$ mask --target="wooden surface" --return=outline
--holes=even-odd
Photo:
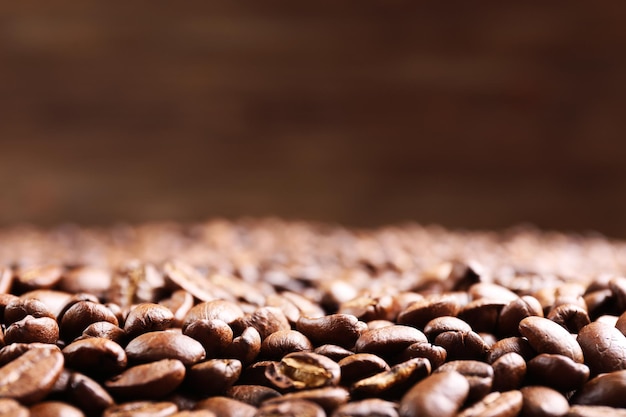
[[[523,4],[444,2],[419,7],[411,2],[230,2],[174,3],[47,2],[39,0],[3,4],[0,20],[0,225],[26,221],[44,225],[67,221],[107,224],[117,221],[196,220],[212,216],[271,215],[369,225],[406,220],[473,228],[499,228],[526,221],[550,228],[577,230],[591,229],[626,238],[625,100],[626,96],[626,8],[619,2],[579,6],[572,2]]]

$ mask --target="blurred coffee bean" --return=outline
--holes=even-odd
[[[282,311],[276,307],[262,307],[257,309],[251,314],[247,314],[235,320],[230,324],[234,332],[240,332],[249,327],[255,328],[258,332],[262,340],[263,340],[272,333],[283,330],[290,330],[291,328],[289,322]]]
[[[296,329],[304,334],[310,341],[316,345],[331,343],[347,348],[352,348],[359,337],[367,328],[366,324],[353,315],[347,314],[334,314],[318,318],[300,317],[296,324]]]
[[[199,300],[205,302],[209,302],[217,297],[211,290],[211,286],[207,277],[203,276],[197,269],[192,266],[181,261],[176,261],[166,262],[163,266],[163,270],[166,280],[175,288],[185,290]],[[215,318],[224,319],[219,317],[201,317],[206,319]],[[223,321],[229,322],[227,319]]]
[[[400,310],[399,306],[394,297],[390,296],[375,297],[371,296],[360,296],[340,304],[338,311],[339,314],[346,314],[355,316],[359,320],[366,322],[374,320],[395,320]]]
[[[441,296],[441,297],[426,299],[414,302],[404,310],[400,312],[397,318],[397,323],[411,326],[417,328],[423,329],[428,322],[438,317],[445,316],[456,316],[461,307],[457,299],[452,296]]]
[[[105,297],[111,285],[112,279],[112,275],[111,271],[105,268],[90,266],[82,266],[68,270],[64,273],[58,285],[58,289],[71,293],[90,293],[101,299]]]
[[[30,417],[85,417],[84,413],[79,409],[69,404],[57,401],[44,401],[30,407]]]
[[[350,398],[348,391],[344,388],[338,387],[322,387],[324,388],[309,389],[285,394],[281,396],[267,400],[264,404],[276,404],[289,401],[298,400],[305,400],[314,402],[323,408],[327,414],[332,414],[333,411],[340,406],[348,402]]]
[[[277,416],[292,417],[326,417],[325,411],[318,405],[312,401],[304,400],[292,400],[279,403],[262,405],[258,410],[254,417],[273,417]]]
[[[177,406],[173,403],[169,402],[134,401],[108,407],[103,413],[101,417],[168,417],[178,411]]]
[[[575,362],[570,358],[562,355],[554,354],[539,354],[527,363],[528,375],[538,384],[545,385],[562,392],[568,392],[579,388],[589,379],[590,369],[586,365]]]
[[[196,406],[196,410],[209,410],[219,417],[254,417],[257,412],[257,408],[243,402],[226,397],[220,396],[214,396],[200,401]]]
[[[177,290],[172,293],[170,297],[159,301],[159,304],[169,309],[173,315],[172,325],[178,327],[182,327],[184,319],[194,305],[194,300],[192,295],[183,290]]]
[[[272,398],[279,397],[281,394],[277,391],[269,387],[260,385],[235,385],[226,390],[226,396],[253,406],[258,407],[265,401]]]
[[[31,316],[37,318],[48,317],[46,318],[57,319],[54,315],[47,306],[47,305],[37,299],[23,298],[12,299],[5,307],[4,312],[4,324],[8,326],[13,323],[23,319],[27,316]]]
[[[458,417],[514,417],[518,416],[522,409],[523,403],[523,396],[520,391],[514,390],[515,391],[497,392],[493,392],[487,395],[480,401],[465,409],[456,416]]]
[[[581,389],[577,391],[572,400],[572,404],[589,405],[601,405],[613,407],[626,408],[626,395],[623,394],[626,392],[626,370],[621,370],[613,372],[599,375],[585,383]]]
[[[8,398],[0,398],[0,417],[29,417],[30,415],[28,408],[24,407],[18,402],[12,399]]]
[[[19,293],[41,289],[51,289],[60,281],[65,271],[63,267],[59,265],[36,265],[38,266],[33,266],[18,268],[14,272],[13,291]]]
[[[174,391],[182,382],[185,376],[185,366],[181,361],[174,359],[163,359],[146,364],[134,366],[128,369],[105,382],[106,389],[115,397],[125,399],[158,399]]]
[[[43,349],[50,350],[61,353],[61,349],[57,346],[52,344],[34,343],[14,343],[6,346],[0,349],[0,366],[5,365],[10,362],[32,349]]]
[[[541,386],[526,386],[520,390],[523,397],[523,405],[520,417],[555,417],[564,416],[569,411],[569,404],[566,398],[557,391],[547,387]]]
[[[501,356],[491,364],[494,374],[493,379],[492,390],[501,392],[518,389],[522,384],[527,372],[527,366],[526,362],[522,356],[514,352],[510,352]]]
[[[472,300],[484,299],[497,300],[501,300],[508,303],[517,299],[519,297],[514,292],[503,286],[497,284],[485,282],[480,282],[471,286],[468,290],[468,292]]]
[[[339,407],[333,412],[332,417],[399,417],[397,403],[379,399],[373,398],[356,401],[352,401]]]
[[[605,406],[581,405],[574,405],[570,407],[568,412],[567,417],[604,417],[608,416],[615,417],[626,417],[626,410],[621,408],[617,408]]]
[[[399,413],[401,417],[454,417],[457,413],[468,396],[470,386],[466,378],[456,372],[443,372],[433,374],[416,384],[402,397],[399,408]]]

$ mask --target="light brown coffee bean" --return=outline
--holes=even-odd
[[[428,360],[424,358],[414,358],[396,365],[387,370],[378,373],[374,375],[360,380],[351,385],[350,390],[353,397],[391,397],[400,396],[405,392],[407,388],[426,377],[431,373],[431,366]]]
[[[158,399],[174,391],[182,382],[186,373],[184,364],[180,361],[175,359],[165,359],[132,367],[110,379],[105,382],[106,389],[115,397],[126,399]]]
[[[387,295],[379,297],[368,295],[353,298],[340,304],[337,314],[346,314],[355,316],[359,320],[366,322],[374,320],[387,320],[394,321],[400,311],[400,307],[394,297]]]
[[[393,402],[374,398],[357,401],[352,401],[339,407],[333,412],[332,417],[398,417],[398,406]]]
[[[0,294],[8,294],[13,284],[14,280],[14,276],[13,272],[11,268],[6,266],[0,266]],[[0,313],[0,320],[2,316]]]
[[[95,337],[77,341],[68,345],[62,350],[67,366],[74,369],[90,375],[109,376],[120,372],[126,368],[128,362],[126,353],[122,347],[116,343],[108,339]]]
[[[55,344],[59,337],[59,329],[56,320],[48,317],[42,317],[36,318],[29,315],[11,324],[6,330],[4,336],[4,340],[6,344],[19,343],[36,343],[34,342]]]
[[[175,359],[179,360],[186,366],[190,366],[204,359],[205,357],[205,351],[201,344],[195,340],[182,334],[165,331],[157,331],[140,335],[129,342],[125,350],[129,361],[137,363],[151,362],[163,359]]]
[[[168,402],[134,401],[112,406],[106,409],[102,415],[102,417],[168,417],[178,411],[177,407],[174,403]]]
[[[55,351],[60,353],[61,351],[58,346],[50,344],[36,343],[14,343],[3,347],[0,350],[0,366],[3,366],[14,360],[28,351],[32,349],[46,349]]]
[[[235,359],[212,359],[192,366],[187,373],[186,381],[191,389],[200,394],[206,396],[223,394],[227,390],[235,383],[241,374],[242,370],[242,365],[240,361]]]
[[[520,391],[516,391],[497,392],[493,392],[487,395],[480,401],[465,409],[456,416],[458,417],[514,417],[518,416],[522,409],[523,403],[523,397]]]
[[[59,265],[36,265],[16,269],[14,275],[13,290],[19,293],[40,289],[49,289],[55,286],[61,279],[65,269]]]
[[[278,360],[289,353],[303,351],[309,351],[313,350],[313,345],[306,336],[298,331],[292,330],[284,330],[275,332],[266,337],[262,342],[260,354],[263,358],[271,360]]]
[[[527,366],[526,362],[522,356],[514,352],[510,352],[501,356],[492,363],[492,367],[494,372],[492,390],[501,392],[518,389],[522,384],[527,372]]]
[[[29,315],[37,318],[46,317],[56,319],[55,315],[51,311],[48,306],[38,299],[26,298],[16,298],[18,299],[13,299],[5,306],[4,313],[4,324],[9,325],[23,319]]]
[[[594,322],[581,329],[578,335],[577,340],[582,349],[586,363],[589,367],[592,374],[605,373],[623,369],[626,369],[626,337],[617,329],[603,323]]]
[[[265,401],[272,398],[279,397],[281,394],[277,391],[269,387],[260,385],[235,385],[226,390],[226,396],[253,406],[258,407]]]
[[[79,409],[69,404],[57,401],[44,401],[30,407],[30,417],[85,417],[84,413]]]
[[[470,386],[466,378],[459,373],[455,372],[442,372],[433,374],[413,386],[401,399],[399,409],[399,413],[401,417],[454,417],[465,401],[468,395]]]
[[[304,400],[292,400],[279,403],[262,405],[258,410],[254,417],[273,417],[277,416],[292,417],[326,417],[325,411],[318,405],[312,401]]]
[[[520,333],[527,338],[532,348],[539,353],[545,353],[560,354],[569,357],[579,363],[583,363],[584,359],[582,350],[575,337],[562,327],[549,319],[531,316],[524,319],[520,322],[519,327]]]
[[[274,366],[270,366],[266,371],[267,378],[278,388],[311,389],[331,385],[336,385],[339,383],[341,370],[338,364],[332,360],[324,356],[310,352],[295,352],[284,356],[279,363]]]
[[[24,407],[18,402],[12,399],[8,398],[0,398],[0,417],[29,417],[30,415],[28,408]]]
[[[359,337],[367,328],[366,324],[353,315],[347,314],[333,314],[331,315],[314,318],[304,317],[300,317],[296,324],[296,329],[305,335],[314,345],[319,345],[331,343],[346,348],[352,348]]]
[[[613,372],[599,375],[585,383],[582,388],[578,390],[572,400],[572,404],[589,405],[601,405],[613,407],[626,408],[626,395],[623,394],[626,392],[626,370],[621,370]]]
[[[501,300],[507,302],[515,301],[519,296],[506,287],[497,284],[486,282],[480,282],[471,286],[468,290],[468,292],[472,300],[483,299]]]
[[[569,404],[566,398],[557,391],[547,387],[541,386],[526,386],[520,390],[523,397],[523,406],[519,417],[558,417],[563,416],[569,411]]]
[[[257,408],[245,403],[227,397],[215,396],[200,401],[196,406],[196,410],[202,409],[212,411],[216,416],[223,417],[254,417],[257,411]]]
[[[389,365],[381,358],[373,354],[365,353],[358,353],[346,357],[340,360],[338,364],[341,370],[341,384],[348,386],[355,382],[390,369]]]
[[[217,417],[216,414],[208,410],[187,410],[183,411],[180,411],[173,414],[168,417]]]
[[[170,327],[174,319],[174,315],[167,307],[152,303],[141,303],[132,308],[126,318],[124,326],[124,330],[131,339],[140,334],[150,332],[164,330]]]
[[[166,262],[163,266],[163,272],[167,281],[172,284],[173,287],[187,291],[202,302],[209,302],[217,298],[212,290],[212,286],[207,278],[192,266],[181,261],[177,261]]]
[[[110,394],[96,381],[80,373],[72,372],[70,376],[66,393],[68,400],[89,415],[100,415],[106,409],[114,405],[114,401]]]
[[[159,304],[167,308],[172,312],[173,316],[172,326],[178,327],[182,327],[184,319],[194,305],[194,300],[192,295],[186,291],[182,290],[177,290],[172,293],[170,297],[159,301]]]

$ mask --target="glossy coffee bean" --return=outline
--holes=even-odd
[[[373,398],[357,401],[352,401],[339,407],[333,412],[332,417],[367,417],[371,416],[380,417],[398,417],[398,406],[393,402]]]
[[[493,299],[482,298],[480,299],[474,300],[461,308],[458,314],[458,318],[464,321],[470,325],[473,331],[478,332],[487,332],[492,333],[496,331],[496,326],[498,322],[501,311],[508,301]]]
[[[492,390],[501,392],[518,389],[522,384],[527,373],[527,364],[522,356],[514,352],[510,352],[501,356],[491,364],[494,372]]]
[[[110,340],[122,346],[126,344],[127,336],[126,332],[118,326],[112,323],[105,321],[100,322],[96,322],[91,324],[85,328],[81,337],[92,337],[105,338]]]
[[[32,343],[36,342],[54,344],[59,339],[59,329],[56,320],[48,317],[42,317],[36,318],[29,315],[22,319],[11,324],[6,330],[4,336],[4,340],[6,344],[19,343]]]
[[[539,353],[547,353],[560,354],[569,357],[579,363],[583,363],[583,352],[575,337],[562,327],[549,319],[534,316],[525,318],[520,322],[519,327],[520,333],[527,338],[529,343],[533,349]]]
[[[402,351],[411,344],[419,342],[427,342],[427,338],[422,332],[415,328],[409,326],[399,325],[394,325],[377,329],[367,330],[363,332],[356,342],[354,350],[358,353],[372,353],[383,357],[396,355]]]
[[[427,376],[431,373],[431,367],[429,361],[423,358],[415,358],[399,364],[395,365],[388,370],[383,371],[369,377],[359,380],[350,386],[350,391],[353,397],[359,398],[366,397],[393,397],[402,395],[406,389]]]
[[[101,304],[87,301],[81,301],[71,306],[62,316],[60,323],[60,328],[61,336],[66,342],[70,342],[80,335],[89,325],[96,322],[106,321],[118,326],[117,317],[105,306]]]
[[[193,391],[205,396],[222,394],[232,386],[237,380],[241,374],[242,370],[242,365],[240,361],[235,359],[213,359],[193,365],[187,372],[186,382]]]
[[[426,342],[418,342],[409,346],[401,353],[397,356],[398,362],[402,362],[411,359],[420,357],[428,359],[433,370],[439,367],[445,362],[447,355],[445,348]]]
[[[124,323],[124,330],[130,339],[140,334],[150,332],[164,330],[170,327],[175,317],[169,308],[161,305],[152,303],[141,303],[131,309]]]
[[[523,403],[523,396],[520,391],[514,390],[513,391],[497,392],[493,392],[487,395],[480,401],[465,409],[456,416],[458,417],[514,417],[518,416],[522,409]]]
[[[105,382],[106,389],[115,397],[125,399],[159,399],[172,392],[182,383],[186,372],[184,364],[180,361],[175,359],[165,359],[132,367],[110,379]]]
[[[234,332],[239,332],[249,327],[255,328],[259,333],[261,340],[263,340],[272,333],[279,331],[286,331],[291,329],[289,322],[283,312],[279,308],[273,307],[262,307],[255,310],[252,314],[248,314],[230,323]]]
[[[330,343],[347,348],[352,348],[359,337],[367,328],[366,324],[353,315],[349,314],[335,314],[326,316],[314,318],[304,317],[300,317],[296,324],[296,329],[301,332],[306,336],[316,345],[320,345]]]
[[[298,400],[305,400],[314,402],[323,408],[327,414],[331,414],[335,409],[344,404],[347,403],[350,398],[349,392],[345,388],[339,387],[324,387],[322,388],[311,389],[288,393],[278,397],[267,400],[264,404],[276,404],[289,401]]]
[[[572,401],[573,404],[588,405],[601,405],[613,407],[626,408],[626,395],[623,394],[626,392],[626,370],[622,370],[596,376],[584,384],[582,388],[577,391]]]
[[[340,346],[331,344],[326,344],[317,347],[312,351],[315,353],[320,354],[328,357],[337,362],[345,358],[354,354],[353,352]]]
[[[471,360],[459,360],[447,362],[438,368],[434,373],[449,372],[457,372],[463,375],[469,383],[469,392],[467,398],[467,402],[473,402],[482,399],[492,388],[494,373],[493,368],[488,364],[483,362]]]
[[[492,363],[500,357],[508,353],[514,352],[518,354],[526,360],[530,359],[536,355],[536,353],[530,345],[527,339],[520,337],[514,337],[516,336],[502,339],[495,343],[490,349],[485,360],[489,363]]]
[[[277,391],[269,387],[260,385],[236,385],[226,390],[226,396],[253,406],[258,407],[265,401],[272,398],[279,397],[281,394]]]
[[[324,356],[310,352],[294,352],[283,357],[280,362],[266,370],[266,376],[277,388],[311,389],[331,385],[338,385],[341,371],[338,364],[332,360]]]
[[[435,339],[433,344],[441,346],[447,351],[447,360],[484,360],[490,348],[478,334],[472,331],[467,333],[456,331],[450,331],[439,334]]]
[[[615,417],[626,417],[626,409],[604,406],[582,405],[574,405],[570,407],[568,412],[567,417],[604,417],[608,416]]]
[[[592,374],[597,374],[610,372],[618,370],[626,369],[626,337],[616,328],[603,323],[594,322],[581,329],[578,335],[577,340],[582,349],[586,363],[589,367]]]
[[[497,333],[502,336],[506,337],[513,336],[519,336],[519,331],[518,326],[520,321],[525,318],[531,316],[536,316],[543,317],[543,310],[541,305],[536,298],[527,295],[514,299],[504,306],[501,310],[497,325]]]
[[[184,329],[183,333],[188,336],[198,341],[205,348],[207,358],[213,358],[218,357],[224,353],[233,340],[233,332],[229,325],[223,321],[218,319],[211,320],[201,319],[191,323]]]
[[[244,313],[240,306],[233,302],[222,300],[214,300],[197,304],[188,312],[183,321],[183,332],[190,323],[200,320],[220,320],[228,324],[229,324],[239,318],[243,317]]]
[[[135,338],[129,342],[125,349],[129,361],[136,363],[142,363],[155,361],[163,359],[175,359],[179,360],[186,366],[190,366],[204,359],[206,354],[201,344],[195,340],[182,334],[164,331],[157,331],[155,332],[145,333]]]
[[[381,358],[373,354],[365,353],[358,353],[345,357],[338,362],[341,372],[341,384],[348,386],[355,382],[390,369],[389,365]]]
[[[402,324],[411,326],[422,329],[430,321],[438,317],[447,316],[456,316],[460,309],[460,305],[457,299],[451,296],[443,296],[433,299],[426,299],[419,301],[413,303],[398,315],[397,320],[398,324]]]
[[[45,317],[56,319],[55,315],[53,314],[48,306],[40,300],[32,298],[14,298],[5,306],[4,313],[4,324],[9,325],[23,319],[27,316],[32,316],[36,318]]]
[[[448,316],[441,316],[429,321],[424,328],[424,333],[429,340],[433,340],[440,334],[444,332],[451,331],[465,332],[466,333],[472,331],[471,326],[466,322],[456,317]]]
[[[239,360],[245,365],[250,364],[255,360],[260,353],[261,347],[261,337],[258,331],[253,327],[247,327],[239,336],[235,337],[232,341],[226,348],[222,354],[222,356]]]
[[[540,354],[527,363],[529,377],[530,377],[539,384],[547,386],[563,392],[574,390],[579,388],[589,379],[590,369],[584,364],[577,363],[568,357],[562,355],[552,354]]]
[[[68,382],[68,388],[66,393],[68,400],[89,415],[100,415],[106,409],[114,405],[114,401],[110,394],[96,381],[80,373],[72,372]]]
[[[55,401],[44,401],[30,407],[30,417],[83,417],[86,415],[79,409],[66,403]]]
[[[18,401],[8,398],[0,398],[0,417],[30,417],[29,409],[21,405]]]
[[[520,417],[556,417],[563,416],[569,411],[569,404],[566,398],[557,391],[547,387],[539,386],[526,386],[521,389],[523,400],[523,405]]]
[[[142,401],[133,401],[115,405],[114,405],[106,409],[102,415],[102,417],[168,417],[178,411],[177,406],[173,403],[164,401],[160,402]]]
[[[62,351],[65,358],[66,365],[71,368],[92,375],[102,375],[109,376],[121,372],[126,368],[128,361],[126,353],[122,347],[109,339],[94,337],[76,341],[66,346]]]
[[[287,354],[294,352],[307,351],[313,350],[313,345],[306,336],[298,331],[292,330],[283,330],[272,333],[264,339],[261,345],[260,355],[264,358],[278,360]]]
[[[457,413],[468,396],[470,386],[466,378],[459,373],[455,372],[442,372],[433,374],[415,385],[402,397],[399,408],[399,413],[401,417],[454,417]]]

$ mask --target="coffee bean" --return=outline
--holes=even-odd
[[[434,344],[441,346],[447,351],[447,360],[483,360],[490,349],[489,347],[478,334],[472,331],[466,333],[457,331],[448,331],[440,334],[434,339]]]
[[[357,340],[355,346],[356,353],[371,353],[379,355],[383,357],[396,355],[402,351],[411,344],[419,342],[427,342],[427,338],[422,332],[415,328],[402,325],[396,325],[378,329],[368,330],[364,331]]]
[[[214,358],[222,355],[233,341],[233,331],[224,321],[217,319],[211,320],[201,319],[191,323],[184,329],[183,333],[188,336],[198,341],[202,345],[205,350],[207,358]]]
[[[455,372],[442,372],[433,374],[413,386],[401,399],[399,409],[399,413],[401,417],[451,417],[455,416],[468,396],[470,385],[466,378],[459,373]]]
[[[174,403],[168,402],[134,401],[112,406],[106,409],[102,415],[102,417],[168,417],[178,411],[177,407]]]
[[[126,353],[122,347],[116,343],[108,339],[95,337],[77,341],[66,346],[62,351],[67,365],[73,369],[81,371],[90,375],[100,375],[109,376],[120,372],[125,369],[128,361]]]
[[[473,300],[482,299],[501,300],[505,302],[510,302],[516,300],[519,296],[507,288],[497,284],[485,282],[480,282],[471,286],[468,290],[469,295]]]
[[[333,412],[332,417],[398,417],[398,406],[393,402],[373,398],[350,402],[339,407]]]
[[[441,316],[429,321],[424,328],[424,333],[431,342],[440,334],[447,331],[457,331],[466,333],[472,331],[472,327],[466,322],[456,317],[448,316]]]
[[[30,417],[83,417],[85,416],[83,412],[77,408],[66,403],[55,401],[44,401],[30,407]]]
[[[243,402],[229,398],[220,396],[214,396],[200,401],[196,406],[196,410],[208,410],[213,412],[217,417],[254,417],[257,411],[257,408]]]
[[[626,397],[623,392],[626,392],[626,369],[605,374],[598,375],[584,384],[582,388],[578,390],[572,401],[573,404],[588,405],[601,405],[613,407],[626,408]]]
[[[105,321],[97,322],[91,324],[85,328],[81,337],[92,337],[105,338],[110,340],[122,346],[126,344],[127,336],[126,332],[118,326],[112,323]]]
[[[611,290],[607,288],[602,290],[595,291],[584,295],[584,300],[587,307],[588,314],[591,319],[595,320],[602,315],[611,314],[615,310],[614,306],[615,302]]]
[[[584,327],[578,334],[577,340],[581,347],[584,355],[586,364],[589,366],[592,374],[596,374],[610,372],[623,369],[626,369],[626,337],[617,329],[603,323],[594,322]]]
[[[260,352],[261,348],[261,337],[258,331],[253,327],[249,327],[242,332],[240,336],[235,337],[225,350],[223,356],[240,360],[245,365],[252,363],[256,359]]]
[[[0,370],[0,398],[12,398],[24,404],[32,404],[37,402],[44,398],[52,389],[56,381],[59,377],[63,369],[63,356],[58,350],[42,348],[31,348],[31,349],[2,367]]]
[[[114,405],[114,400],[106,390],[98,383],[92,379],[80,373],[72,372],[69,379],[67,394],[68,400],[89,415],[100,415],[106,409]]]
[[[106,321],[118,326],[118,321],[114,314],[108,308],[101,304],[87,301],[81,301],[71,306],[62,316],[60,323],[60,330],[61,336],[65,341],[69,343],[77,337],[81,335],[84,330],[91,324],[97,322]]]
[[[19,343],[32,343],[36,342],[54,344],[59,339],[59,329],[56,320],[48,317],[42,317],[36,318],[30,315],[22,319],[11,324],[6,330],[4,336],[4,340],[6,344]]]
[[[355,353],[347,349],[337,345],[329,344],[325,344],[320,346],[319,346],[312,351],[315,353],[320,354],[328,357],[337,362],[344,358],[345,358]]]
[[[526,295],[511,301],[502,308],[498,321],[497,328],[497,333],[502,336],[519,336],[518,324],[523,319],[530,316],[536,316],[543,317],[543,310],[541,305],[537,299],[531,296]]]
[[[574,405],[570,407],[567,417],[604,417],[608,416],[615,417],[626,417],[626,410],[624,409],[605,406],[581,405]]]
[[[338,364],[341,370],[341,384],[347,386],[355,382],[390,369],[389,365],[380,357],[369,353],[358,353],[346,357],[340,360]]]
[[[250,327],[255,328],[259,333],[261,340],[263,340],[272,333],[279,331],[284,331],[292,329],[289,322],[280,308],[272,307],[262,307],[257,309],[251,314],[247,314],[240,318],[230,323],[234,332],[238,332]]]
[[[235,385],[226,390],[226,396],[253,406],[258,407],[265,401],[272,398],[279,397],[281,394],[277,391],[269,387],[260,385]]]
[[[587,365],[574,362],[571,358],[562,355],[554,354],[540,354],[527,363],[528,373],[531,378],[539,384],[547,386],[563,392],[574,390],[580,388],[588,379],[591,371]]]
[[[124,326],[124,330],[128,335],[131,338],[143,333],[164,330],[170,327],[174,319],[174,315],[167,307],[152,303],[143,303],[135,306],[131,310],[126,318]]]
[[[616,309],[621,312],[626,311],[626,278],[622,277],[615,277],[609,280],[609,287],[613,294],[616,304]]]
[[[324,310],[321,306],[314,302],[310,299],[300,294],[290,291],[284,291],[279,295],[290,301],[300,312],[300,316],[311,318],[323,317],[326,315]],[[266,302],[268,306],[272,305],[268,302]],[[297,322],[297,318],[294,322]]]
[[[457,360],[445,363],[436,370],[435,373],[447,372],[451,372],[455,371],[463,375],[469,383],[469,392],[466,401],[473,402],[482,399],[490,391],[492,386],[494,373],[493,369],[490,365],[483,362],[471,360]]]
[[[571,333],[577,333],[585,326],[590,323],[590,319],[585,308],[579,306],[574,304],[561,304],[551,310],[547,317],[549,319],[562,326]]]
[[[58,286],[60,290],[70,293],[89,293],[101,299],[105,297],[112,283],[112,272],[106,268],[91,266],[83,266],[67,270],[62,276]]]
[[[292,400],[274,404],[268,404],[261,406],[255,415],[255,417],[273,417],[277,416],[292,417],[326,417],[325,411],[318,405],[312,401],[304,400]]]
[[[260,355],[267,359],[279,359],[289,353],[303,351],[309,351],[313,350],[313,346],[307,337],[298,331],[292,330],[285,330],[272,333],[262,341]]]
[[[491,347],[486,358],[487,363],[492,363],[500,357],[508,353],[514,352],[522,356],[525,360],[529,360],[537,354],[530,345],[527,339],[519,337],[510,337],[499,340]]]
[[[556,417],[563,416],[569,411],[569,404],[566,398],[557,391],[547,387],[539,386],[526,386],[521,389],[523,400],[523,406],[519,417]]]
[[[52,350],[60,353],[61,351],[58,346],[50,344],[36,343],[14,343],[3,347],[0,351],[0,366],[5,365],[16,359],[28,351],[32,349],[43,349]]]
[[[421,301],[417,301],[413,303],[399,314],[397,318],[397,323],[412,326],[418,328],[423,328],[430,321],[438,317],[445,316],[456,316],[460,309],[460,305],[457,299],[452,296],[442,296],[437,298],[425,299]]]
[[[519,330],[522,335],[527,338],[532,348],[539,353],[547,353],[560,354],[571,358],[576,362],[583,363],[583,352],[575,337],[562,327],[548,318],[534,317],[528,317],[522,320],[519,325]]]
[[[462,307],[458,314],[458,318],[468,323],[475,332],[488,332],[492,333],[496,331],[496,325],[498,321],[500,313],[503,308],[507,303],[506,301],[502,301],[491,299],[482,298],[470,302],[470,303]]]
[[[289,401],[298,400],[305,400],[314,402],[323,408],[327,414],[331,414],[336,409],[340,406],[348,402],[350,395],[346,389],[339,387],[322,387],[324,388],[309,389],[285,394],[281,396],[267,400],[264,404],[276,404]]]
[[[296,325],[296,329],[304,334],[310,341],[316,345],[330,343],[341,346],[345,348],[352,348],[359,337],[367,328],[366,324],[353,315],[347,314],[335,314],[316,318],[300,317]]]
[[[18,402],[12,399],[8,398],[0,398],[0,417],[29,417],[30,415],[29,410]]]
[[[183,331],[192,323],[199,320],[220,320],[228,324],[230,324],[237,319],[243,317],[244,313],[240,306],[233,302],[222,300],[213,300],[195,305],[187,314],[183,322]]]
[[[277,365],[269,367],[266,371],[266,376],[276,387],[281,388],[309,389],[338,384],[340,377],[340,368],[338,364],[332,360],[324,356],[310,352],[295,352],[285,356]]]
[[[55,286],[61,279],[65,269],[59,265],[37,265],[33,266],[19,268],[14,272],[13,290],[20,293],[40,289],[49,289]]]
[[[527,366],[526,362],[522,356],[514,352],[510,352],[501,356],[492,363],[492,367],[494,372],[492,390],[501,392],[518,389],[522,384],[527,372]]]
[[[378,373],[374,375],[360,380],[351,385],[350,389],[351,393],[354,397],[362,397],[366,396],[379,397],[393,396],[397,393],[402,395],[407,388],[430,374],[431,370],[431,366],[428,360],[423,358],[415,358],[396,365],[387,370]]]
[[[182,382],[185,376],[185,366],[181,361],[174,359],[165,359],[132,367],[110,379],[105,382],[106,389],[115,397],[129,399],[158,399],[174,391]]]
[[[204,302],[208,302],[217,298],[213,291],[208,279],[204,276],[194,267],[181,261],[166,262],[163,266],[163,271],[166,278],[174,287],[187,291],[196,298]]]
[[[173,292],[169,298],[159,301],[159,304],[169,309],[173,315],[172,325],[178,327],[182,327],[184,319],[194,305],[194,300],[191,294],[183,290],[178,290]]]
[[[379,297],[369,296],[360,296],[344,302],[339,306],[338,313],[351,315],[355,316],[359,320],[366,322],[380,319],[394,321],[400,310],[399,306],[396,302],[394,297],[390,296],[383,296]]]
[[[4,310],[4,324],[9,325],[23,319],[27,316],[32,316],[36,318],[47,317],[47,318],[56,319],[54,315],[50,310],[47,305],[37,299],[29,299],[18,298],[16,299],[12,299],[6,306]]]
[[[242,365],[240,361],[235,359],[212,359],[192,366],[187,373],[186,381],[192,390],[205,396],[222,394],[234,384],[242,373]]]
[[[398,361],[401,362],[414,358],[422,357],[428,359],[431,364],[432,370],[436,369],[445,362],[447,355],[445,348],[425,342],[418,342],[408,346],[402,353],[398,355]]]
[[[13,272],[10,267],[0,266],[0,294],[8,294],[13,284],[14,280],[14,276]],[[1,319],[1,313],[0,316]]]
[[[518,416],[522,409],[523,403],[523,397],[522,392],[516,391],[497,392],[493,392],[487,395],[480,401],[465,409],[456,416],[458,417],[514,417]]]
[[[128,343],[125,350],[129,361],[140,363],[151,362],[163,359],[175,359],[179,360],[186,366],[190,366],[204,359],[205,357],[205,351],[201,344],[195,340],[185,335],[166,331],[157,331],[155,332],[145,333],[135,338]]]
[[[194,411],[188,410],[184,411],[180,411],[170,415],[169,417],[216,417],[216,414],[208,410],[196,410]]]

